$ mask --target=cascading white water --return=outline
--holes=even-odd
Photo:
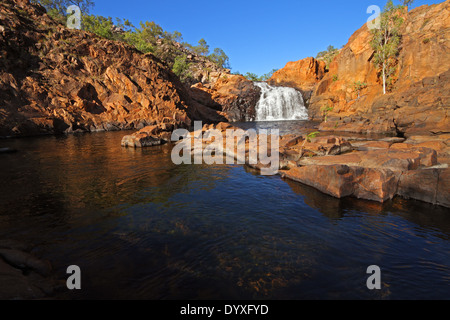
[[[261,88],[261,96],[259,101],[256,106],[256,121],[272,121],[295,120],[308,120],[308,112],[304,104],[302,93],[292,88],[284,87],[277,87],[271,86],[264,82],[258,82],[254,84],[260,88]]]

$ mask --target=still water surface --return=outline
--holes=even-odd
[[[75,264],[82,269],[82,290],[75,292],[59,292],[57,298],[94,299],[450,299],[450,210],[414,201],[397,199],[383,205],[376,203],[351,199],[338,200],[305,186],[275,177],[260,176],[242,166],[172,165],[169,145],[141,150],[124,149],[119,145],[124,132],[94,134],[9,140],[0,141],[3,147],[17,148],[19,153],[0,155],[0,239],[11,239],[33,244],[35,254],[52,262],[57,276],[65,279],[67,266]],[[379,265],[382,271],[382,290],[368,291],[366,270],[369,265]]]

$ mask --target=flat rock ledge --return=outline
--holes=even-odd
[[[408,199],[414,199],[450,208],[450,177],[449,160],[450,152],[449,135],[438,136],[412,137],[403,142],[393,139],[383,139],[386,141],[362,141],[352,142],[353,151],[338,155],[305,157],[300,158],[296,163],[286,170],[279,171],[282,177],[308,185],[336,198],[352,197],[380,202],[384,202],[393,199],[396,195]]]
[[[269,142],[268,149],[270,153],[279,152],[279,176],[313,187],[322,192],[337,198],[354,197],[383,203],[398,196],[408,199],[414,199],[450,208],[450,134],[422,136],[412,136],[407,138],[387,137],[374,140],[363,137],[344,137],[330,133],[320,133],[320,136],[291,134],[280,137],[279,146],[276,150],[270,145],[270,139],[262,135],[257,136],[258,144],[261,138]],[[140,147],[153,146],[169,142],[174,127],[162,125],[147,127],[132,135],[123,138],[122,147]],[[223,141],[226,141],[226,131],[240,129],[227,122],[214,125],[205,125],[201,130],[190,133],[191,140],[182,140],[177,143],[189,143],[193,156],[198,152],[194,148],[197,139],[201,139],[202,152],[214,142],[205,132],[214,128],[223,134]],[[237,149],[217,148],[224,156],[245,162],[248,167],[258,170],[269,167],[260,163],[251,163],[250,156],[253,146],[247,141],[245,145],[245,160]]]
[[[122,147],[135,148],[142,148],[156,146],[165,144],[170,142],[171,138],[172,132],[176,129],[183,127],[182,125],[179,125],[168,122],[166,123],[163,122],[156,125],[150,126],[145,127],[137,132],[131,135],[127,135],[123,137],[121,143]]]

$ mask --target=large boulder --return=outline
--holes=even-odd
[[[130,135],[127,135],[122,138],[121,144],[123,147],[138,148],[150,147],[165,144],[171,141],[172,132],[179,128],[183,128],[183,124],[179,123],[174,125],[170,120],[171,119],[166,119],[166,122],[163,122],[156,125],[144,127],[144,128]]]
[[[316,165],[294,168],[283,173],[283,177],[306,184],[334,197],[341,198],[351,196],[362,199],[384,202],[395,197],[399,174],[389,169],[356,167],[350,167],[346,165],[334,164],[336,165]]]
[[[409,199],[414,199],[443,206],[450,207],[449,180],[450,176],[448,139],[447,135],[433,136],[414,136],[409,139],[390,137],[373,140],[361,137],[348,137],[351,143],[340,136],[321,136],[314,138],[290,135],[280,138],[281,175],[286,178],[315,188],[325,193],[338,198],[351,197],[381,202],[389,200],[397,195]]]

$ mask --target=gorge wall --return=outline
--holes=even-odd
[[[327,131],[342,131],[366,133],[385,133],[397,135],[431,134],[446,133],[450,131],[449,113],[450,105],[450,50],[449,46],[450,26],[450,0],[436,5],[419,7],[405,14],[401,29],[402,39],[397,68],[397,78],[392,91],[384,96],[377,70],[372,60],[374,52],[370,45],[371,34],[366,24],[353,34],[347,43],[330,65],[328,72],[324,72],[322,64],[313,58],[309,58],[288,64],[285,68],[275,73],[269,82],[275,84],[281,84],[312,92],[309,101],[309,115],[312,120],[322,121],[320,129]],[[354,87],[357,82],[368,84],[359,93]],[[333,109],[327,113],[327,122],[324,121],[324,112],[326,108]]]
[[[30,135],[139,129],[149,125],[164,123],[170,123],[173,128],[190,126],[193,120],[202,120],[206,122],[216,122],[226,120],[221,111],[212,109],[192,99],[189,91],[171,71],[159,60],[151,54],[143,54],[132,47],[122,42],[106,40],[87,32],[69,29],[57,23],[49,17],[43,7],[32,4],[27,0],[3,0],[0,4],[0,136],[25,136]]]

